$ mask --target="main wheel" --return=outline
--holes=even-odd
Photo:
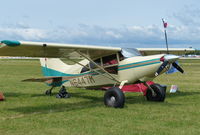
[[[154,90],[155,94],[156,95],[153,95],[151,90],[149,89],[147,90],[146,97],[148,101],[162,101],[162,103],[165,99],[166,91],[166,87],[162,87],[161,85],[157,84],[153,84],[149,86]]]
[[[125,99],[124,93],[117,87],[113,87],[109,89],[105,92],[104,99],[104,104],[109,107],[119,108],[123,108],[124,107]]]

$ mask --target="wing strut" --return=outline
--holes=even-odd
[[[112,80],[113,80],[113,78],[109,78],[109,77],[103,74],[102,73],[95,70],[91,70],[97,73],[102,75],[103,76]],[[90,68],[89,67],[82,64],[78,62],[76,62],[72,60],[71,61],[80,65],[90,70]],[[114,81],[116,81],[115,79]],[[117,82],[119,82],[118,80]]]
[[[106,77],[117,82],[120,83],[120,81],[119,81],[103,68],[94,62],[94,61],[79,51],[75,51],[80,54],[82,57],[86,58],[88,60],[93,63],[96,66],[101,70],[108,75],[108,76],[106,76],[104,75]],[[97,71],[94,71],[97,72]],[[103,74],[102,74],[103,75]],[[108,76],[109,76],[109,77]],[[111,77],[111,78],[110,78]]]

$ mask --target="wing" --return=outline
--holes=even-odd
[[[141,54],[146,56],[147,55],[162,54],[167,53],[167,49],[165,48],[137,48],[137,51],[138,49],[141,53]],[[169,48],[169,52],[170,54],[179,55],[184,55],[188,53],[191,53],[196,51],[196,49],[192,48]]]
[[[120,49],[122,48],[112,47],[97,46],[91,45],[87,45],[67,44],[52,43],[40,42],[32,42],[20,41],[2,40],[0,46],[0,56],[16,56],[35,57],[44,57],[63,58],[79,58],[81,57],[79,53],[77,52],[80,52],[87,55],[92,59],[94,59],[105,56],[113,54],[122,50]]]

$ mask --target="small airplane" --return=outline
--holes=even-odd
[[[154,78],[165,72],[170,68],[173,67],[182,73],[185,71],[175,62],[179,59],[179,56],[168,54],[162,54],[146,56],[141,56],[140,52],[133,48],[129,48],[109,47],[101,46],[85,45],[67,44],[34,42],[3,40],[0,44],[0,56],[16,56],[35,57],[39,57],[42,68],[43,73],[45,77],[41,78],[33,78],[24,80],[22,81],[43,82],[52,87],[46,91],[46,95],[51,95],[53,88],[58,87],[62,87],[56,97],[61,98],[67,98],[70,96],[65,87],[73,87],[88,88],[92,89],[97,88],[103,88],[107,89],[104,95],[104,104],[107,106],[117,108],[123,108],[125,103],[125,99],[124,92],[131,91],[130,89],[138,89],[138,87],[145,87],[144,93],[145,93],[147,100],[154,101],[164,101],[165,99],[166,87],[156,83],[152,82]],[[60,59],[67,58],[75,63],[70,65],[65,63]]]

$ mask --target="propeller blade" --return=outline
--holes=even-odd
[[[174,68],[175,67],[179,72],[184,73],[184,71],[177,63],[173,62],[172,64]]]
[[[160,67],[158,69],[155,74],[155,76],[158,76],[163,70],[167,65],[169,62],[168,61],[164,61]]]

